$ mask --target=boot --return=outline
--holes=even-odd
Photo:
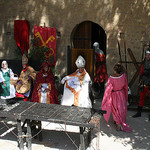
[[[132,118],[141,117],[142,107],[138,106],[137,111],[137,113],[131,117],[134,117]]]

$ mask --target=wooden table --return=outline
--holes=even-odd
[[[45,121],[50,122],[63,124],[70,125],[79,126],[80,128],[80,149],[85,150],[85,141],[83,133],[84,133],[86,127],[87,128],[91,129],[95,128],[95,125],[89,122],[91,119],[92,114],[91,113],[91,109],[78,107],[70,106],[65,106],[54,104],[34,103],[30,102],[26,102],[22,101],[23,102],[16,103],[14,107],[10,107],[10,109],[8,109],[0,110],[0,117],[5,117],[15,120],[13,119],[17,120],[18,138],[20,150],[23,150],[24,148],[23,138],[26,138],[28,150],[30,150],[32,149],[31,144],[32,135],[31,134],[31,121],[34,120],[41,121]],[[26,120],[27,124],[27,131],[26,135],[23,135],[22,131],[21,122],[24,120]]]

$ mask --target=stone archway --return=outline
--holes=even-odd
[[[100,45],[100,50],[101,48],[104,52],[106,56],[106,34],[103,28],[97,24],[91,21],[83,21],[85,22],[81,22],[81,23],[76,25],[73,30],[71,34],[71,47],[74,48],[91,49],[93,48],[93,44],[94,42],[98,42]]]

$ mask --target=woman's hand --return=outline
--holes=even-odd
[[[3,81],[3,85],[6,87],[5,81],[4,83]]]

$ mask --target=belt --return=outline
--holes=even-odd
[[[112,90],[112,92],[122,91],[121,90],[123,89],[119,90],[114,90],[116,91]]]

